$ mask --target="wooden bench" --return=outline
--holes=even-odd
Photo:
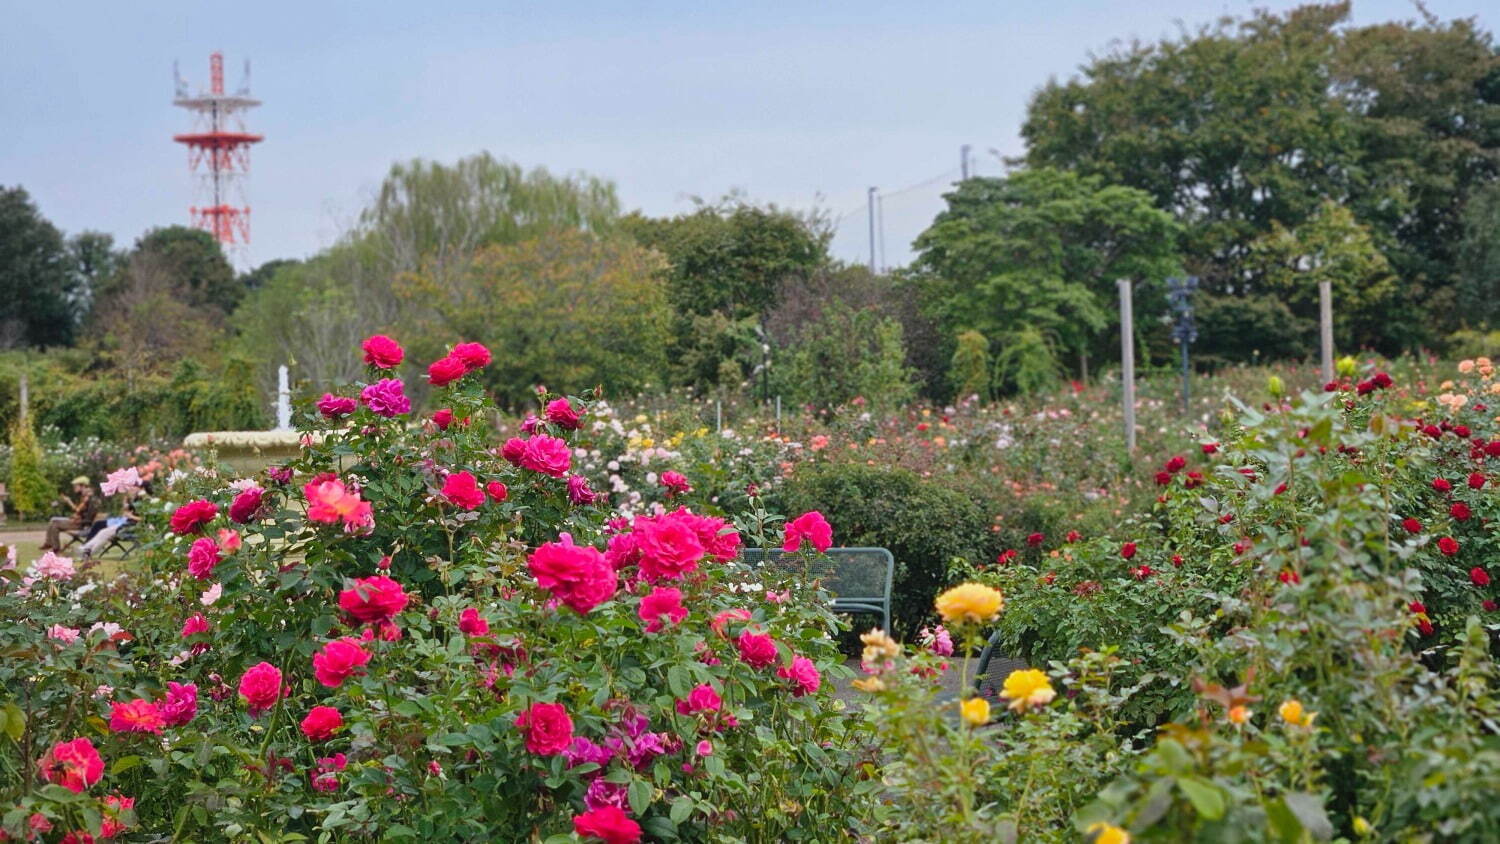
[[[788,572],[802,574],[807,580],[818,580],[834,597],[832,608],[836,613],[875,613],[882,618],[883,630],[890,631],[891,595],[894,576],[894,558],[887,549],[867,547],[829,548],[822,557],[809,558],[799,554],[788,554],[778,549],[745,549],[740,558],[752,566],[768,564]]]

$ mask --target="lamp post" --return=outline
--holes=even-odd
[[[1172,333],[1173,338],[1180,348],[1182,391],[1182,409],[1185,416],[1189,412],[1190,382],[1189,346],[1196,340],[1197,333],[1190,296],[1198,290],[1199,278],[1192,276],[1184,278],[1171,277],[1167,279],[1167,297],[1175,318]]]

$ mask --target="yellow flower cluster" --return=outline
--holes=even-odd
[[[939,595],[935,602],[936,610],[948,624],[958,624],[967,622],[978,623],[994,621],[1004,606],[1003,596],[998,590],[981,584],[969,582],[952,588]]]
[[[886,659],[893,659],[900,655],[900,646],[880,628],[874,628],[859,637],[865,646],[862,655],[862,662],[868,665],[877,665]]]
[[[1044,706],[1055,698],[1056,693],[1045,673],[1036,669],[1025,669],[1011,672],[1004,681],[1002,695],[1011,701],[1008,705],[1010,709],[1020,712],[1032,706]]]

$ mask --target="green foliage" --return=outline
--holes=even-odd
[[[1459,279],[1457,285],[1457,301],[1463,324],[1476,327],[1493,325],[1500,312],[1500,180],[1496,180],[1475,191],[1468,200],[1462,216],[1462,236],[1457,248]]]
[[[1027,359],[1044,351],[1056,364],[1063,353],[1088,354],[1111,321],[1117,278],[1150,280],[1164,277],[1177,269],[1176,242],[1178,227],[1169,214],[1154,207],[1149,194],[1068,171],[1040,168],[1019,171],[1004,178],[971,178],[945,197],[949,205],[916,241],[918,266],[925,271],[923,299],[938,321],[952,334],[971,329],[1002,345],[1019,346]],[[1042,335],[1053,339],[1043,347],[1034,341]],[[1026,367],[1028,382],[1036,373],[1036,366]]]
[[[41,447],[36,436],[31,417],[26,416],[13,423],[10,432],[10,469],[8,479],[9,504],[24,517],[33,517],[47,512],[56,491],[43,472]]]
[[[1198,341],[1192,346],[1193,360],[1210,369],[1238,362],[1287,360],[1305,356],[1318,347],[1316,320],[1297,317],[1285,301],[1273,295],[1229,296],[1201,293],[1194,297],[1195,317],[1199,331]]]
[[[18,186],[13,188],[0,187],[0,348],[67,345],[73,341],[80,315],[77,306],[81,291],[60,231],[43,217],[24,189]]]
[[[559,231],[544,237],[480,251],[463,274],[441,285],[436,277],[419,274],[401,286],[404,298],[436,315],[436,323],[455,336],[488,344],[496,359],[484,376],[503,406],[514,408],[530,402],[538,385],[578,393],[601,385],[611,394],[629,394],[663,382],[669,316],[661,257],[621,237],[602,237],[579,231]],[[418,347],[432,359],[441,357],[447,347]]]
[[[231,314],[245,295],[246,287],[236,276],[218,241],[207,231],[176,225],[150,230],[138,240],[131,254],[131,260],[146,259],[172,278],[177,295],[188,305],[195,308],[214,308],[224,314]],[[106,314],[103,319],[112,318]]]
[[[789,346],[781,351],[772,365],[775,392],[797,403],[831,406],[844,404],[858,398],[882,408],[897,407],[910,401],[914,395],[913,374],[906,365],[901,326],[894,320],[869,311],[856,311],[841,302],[834,302],[824,309],[819,319],[803,326]]]
[[[1472,19],[1441,22],[1426,13],[1421,21],[1348,27],[1350,3],[1303,6],[1282,14],[1263,11],[1153,44],[1133,42],[1093,59],[1075,80],[1049,83],[1034,97],[1023,130],[1032,167],[1061,167],[1147,191],[1158,206],[1171,210],[1184,225],[1183,260],[1214,294],[1258,292],[1263,279],[1243,266],[1252,243],[1281,226],[1297,230],[1329,199],[1343,204],[1365,225],[1403,283],[1381,312],[1391,330],[1382,336],[1383,348],[1398,348],[1431,336],[1427,329],[1456,328],[1461,311],[1453,307],[1454,233],[1467,196],[1494,177],[1500,166],[1500,138],[1492,130],[1500,110],[1500,89],[1494,85],[1500,54]]]
[[[1003,337],[1001,350],[995,361],[994,382],[1008,390],[1023,394],[1039,393],[1056,385],[1058,374],[1057,359],[1050,344],[1039,329],[1034,326],[1022,326],[1008,333]]]
[[[774,302],[780,284],[806,278],[827,260],[828,233],[819,231],[808,219],[773,206],[759,207],[732,195],[716,204],[701,203],[695,212],[671,218],[649,218],[637,212],[621,220],[624,230],[643,245],[663,253],[670,266],[667,278],[669,299],[675,311],[683,315],[705,315],[719,311],[733,320],[762,315]]]
[[[960,333],[956,339],[956,348],[951,361],[949,376],[959,397],[977,396],[982,402],[991,398],[991,363],[989,351],[989,341],[978,331],[969,330]]]
[[[933,598],[946,579],[947,566],[955,556],[975,560],[992,558],[986,511],[975,500],[941,481],[925,479],[910,470],[852,462],[807,466],[794,473],[779,494],[780,508],[792,514],[819,509],[835,528],[834,541],[842,546],[875,546],[890,549],[896,561],[896,578],[893,590],[893,625],[899,635],[910,637],[930,617]]]

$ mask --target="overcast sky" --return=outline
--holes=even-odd
[[[1115,39],[1155,38],[1254,7],[1291,8],[1296,2],[1153,0],[1019,0],[980,2],[567,2],[173,2],[33,2],[8,4],[0,40],[0,184],[25,186],[48,218],[67,232],[101,229],[127,245],[150,226],[184,222],[194,196],[184,151],[170,136],[190,128],[189,115],[171,105],[173,60],[195,89],[208,83],[208,53],[223,50],[228,88],[238,87],[244,58],[252,59],[252,92],[265,103],[250,114],[249,127],[267,138],[255,148],[247,192],[253,211],[253,242],[241,263],[307,256],[337,239],[394,161],[418,156],[448,161],[483,149],[525,165],[592,173],[615,181],[624,207],[662,216],[689,210],[692,198],[741,189],[753,199],[799,208],[820,206],[841,220],[833,251],[840,257],[862,261],[867,255],[866,187],[884,191],[884,264],[904,263],[910,241],[941,207],[940,193],[957,174],[960,144],[972,144],[979,172],[998,173],[998,156],[1020,153],[1019,128],[1029,96],[1050,77],[1065,77]],[[1443,18],[1477,16],[1488,29],[1496,26],[1495,0],[1429,0],[1429,9]],[[1358,23],[1413,17],[1413,6],[1400,0],[1356,0]]]

